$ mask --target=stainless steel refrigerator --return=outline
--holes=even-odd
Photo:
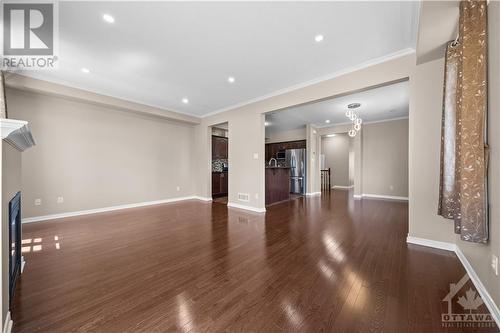
[[[305,195],[306,191],[306,149],[287,149],[285,156],[286,162],[286,166],[290,167],[291,171],[291,180],[290,178],[291,186],[291,193],[293,193]]]

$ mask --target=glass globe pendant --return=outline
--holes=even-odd
[[[348,131],[348,135],[351,137],[355,137],[356,133],[356,130],[352,129]]]

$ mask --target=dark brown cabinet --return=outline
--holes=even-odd
[[[228,138],[216,136],[212,136],[212,159],[227,159],[228,157]]]
[[[292,141],[266,144],[265,150],[266,160],[267,161],[268,161],[272,158],[276,158],[278,152],[283,150],[292,149],[299,149],[306,148],[306,140],[298,140],[296,141]]]
[[[212,197],[218,197],[227,196],[228,192],[228,175],[227,171],[223,171],[219,168],[216,168],[212,173]],[[228,138],[226,137],[212,135],[212,160],[228,160]],[[225,166],[227,164],[224,162]]]
[[[212,175],[212,196],[216,197],[219,196],[226,196],[228,192],[228,176],[227,172],[213,172]]]
[[[265,168],[265,204],[267,205],[291,199],[290,198],[290,168],[283,168]]]

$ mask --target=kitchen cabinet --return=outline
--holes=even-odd
[[[265,172],[265,204],[268,205],[278,202],[281,202],[290,199],[290,168],[284,167],[266,167]]]
[[[276,154],[281,150],[294,149],[299,149],[306,148],[306,140],[295,140],[297,141],[292,141],[266,144],[265,151],[266,159],[267,163],[271,158],[276,158]]]
[[[212,136],[212,159],[227,159],[228,157],[228,138],[224,137],[214,136]]]
[[[226,172],[212,172],[212,195],[213,197],[226,196],[228,193],[228,173]]]

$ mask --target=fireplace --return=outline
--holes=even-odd
[[[9,259],[9,288],[10,300],[12,300],[17,280],[21,272],[21,192],[17,192],[13,199],[9,203],[9,244],[11,245],[11,249]]]

